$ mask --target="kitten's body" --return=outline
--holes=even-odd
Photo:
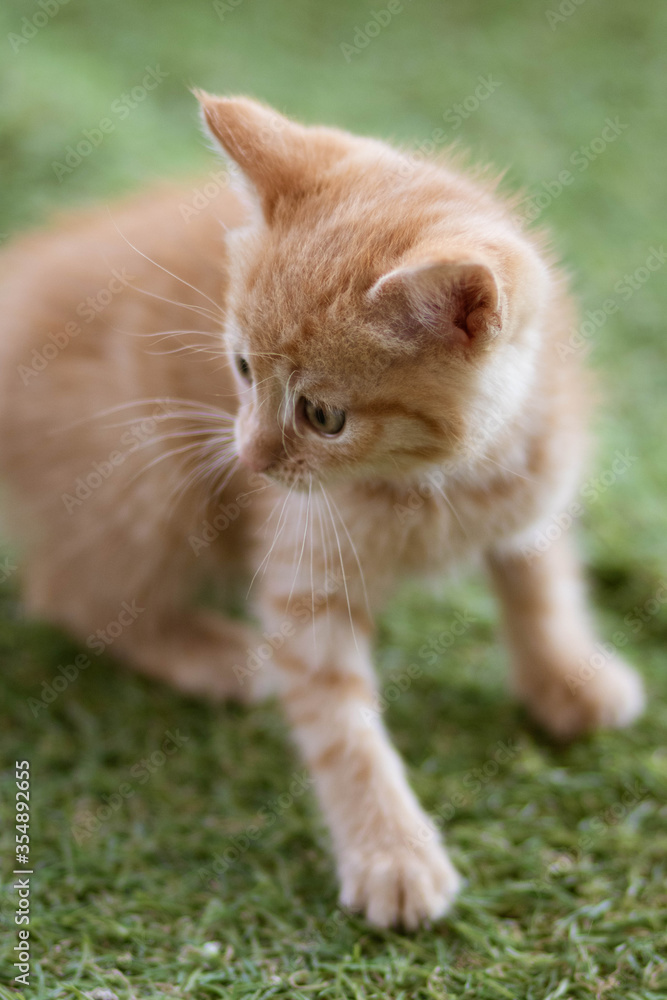
[[[566,533],[539,556],[524,553],[533,531],[563,509],[575,488],[583,455],[582,419],[587,392],[575,359],[555,350],[572,320],[561,280],[511,221],[509,210],[489,189],[445,169],[415,163],[379,144],[324,130],[304,130],[248,102],[205,101],[211,130],[246,172],[257,204],[249,209],[227,190],[186,222],[192,191],[171,191],[83,219],[51,235],[27,237],[4,255],[0,461],[18,534],[28,539],[24,575],[27,606],[85,639],[117,619],[124,600],[140,609],[116,639],[113,650],[139,669],[196,693],[247,696],[273,684],[281,696],[332,829],[345,902],[364,910],[374,923],[414,925],[443,911],[455,893],[458,878],[406,782],[377,714],[369,649],[373,614],[405,574],[440,572],[453,562],[484,556],[498,587],[513,648],[517,691],[548,730],[565,737],[600,724],[624,725],[641,709],[641,688],[634,674],[614,659],[576,683],[596,643],[584,607],[577,564]],[[194,609],[194,596],[203,580],[254,576],[252,595],[267,641],[240,624]],[[303,398],[347,411],[341,439],[318,436],[304,419]],[[74,318],[81,329],[37,372],[49,336]],[[116,269],[112,298],[90,322],[77,318],[77,306],[107,287]],[[244,462],[228,472],[219,457],[231,444],[229,425],[215,411],[237,412],[233,441]],[[234,351],[246,355],[254,370],[254,386],[241,384],[233,369]],[[224,311],[229,361],[219,336]]]

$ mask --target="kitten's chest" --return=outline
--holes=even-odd
[[[374,511],[374,528],[369,540],[371,549],[366,557],[382,570],[387,577],[405,574],[431,574],[445,570],[453,563],[468,559],[479,547],[479,534],[475,535],[472,526],[473,519],[469,507],[458,510],[451,498],[441,490],[435,490],[432,483],[425,479],[424,483],[394,492],[385,498],[384,503]]]
[[[313,593],[323,593],[327,604],[337,594],[358,607],[380,608],[397,585],[408,576],[430,576],[444,572],[453,565],[471,562],[503,538],[515,534],[535,517],[535,502],[524,480],[490,481],[466,487],[426,477],[412,486],[357,484],[345,488],[308,494],[272,495],[264,501],[271,512],[267,516],[268,529],[261,532],[262,540],[254,554],[253,565],[262,567],[260,586],[276,607],[285,608],[296,594],[307,605]]]
[[[453,564],[470,561],[502,539],[515,534],[534,519],[537,501],[526,482],[516,478],[491,480],[469,485],[448,483],[441,477],[426,475],[422,481],[405,488],[370,492],[355,512],[353,499],[347,506],[357,547],[376,576],[388,580],[407,574],[428,575],[444,571]]]

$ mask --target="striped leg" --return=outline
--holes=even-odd
[[[314,619],[300,627],[275,657],[281,696],[297,742],[313,776],[318,796],[331,830],[341,884],[341,903],[365,913],[370,922],[379,926],[401,925],[409,929],[445,913],[456,893],[460,880],[441,844],[436,829],[420,807],[407,782],[402,761],[392,746],[376,709],[376,693],[367,632],[360,620],[352,630],[347,606],[333,600],[326,610],[314,611]]]

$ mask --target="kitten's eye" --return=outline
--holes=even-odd
[[[305,414],[311,425],[322,434],[333,435],[339,434],[345,423],[346,416],[344,411],[336,409],[328,409],[317,405],[311,402],[306,400],[304,408]]]
[[[237,356],[237,367],[241,375],[245,380],[250,382],[252,380],[250,370],[249,364],[245,358],[241,356]]]

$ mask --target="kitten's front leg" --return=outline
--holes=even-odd
[[[519,551],[497,552],[489,556],[489,564],[503,607],[514,663],[515,684],[518,694],[539,722],[556,737],[566,739],[599,727],[622,727],[633,721],[642,711],[644,700],[641,678],[615,652],[612,645],[598,641],[589,619],[578,559],[569,538],[563,534],[545,552],[524,554]]]
[[[367,632],[359,621],[351,631],[349,611],[334,600],[292,638],[291,644],[276,654],[281,697],[299,746],[313,776],[318,796],[332,833],[341,885],[341,903],[353,909],[363,911],[370,922],[381,927],[399,925],[410,929],[444,914],[455,896],[460,880],[441,844],[436,829],[421,808],[407,782],[402,761],[393,748],[376,709],[376,693]]]

